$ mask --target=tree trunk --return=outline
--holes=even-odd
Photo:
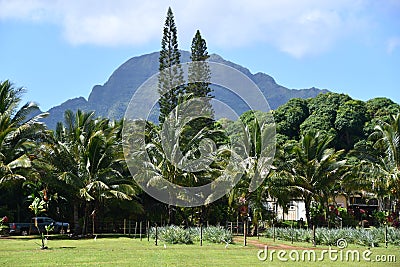
[[[85,203],[84,208],[83,222],[82,233],[84,236],[87,232],[87,203]]]
[[[79,234],[79,208],[78,201],[74,201],[73,210],[73,214],[74,228],[74,232],[75,234]]]
[[[305,206],[306,217],[308,228],[311,229],[312,227],[312,225],[310,213],[310,208],[311,200],[306,197],[304,198]]]

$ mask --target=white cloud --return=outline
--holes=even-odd
[[[392,37],[388,39],[387,44],[387,51],[389,54],[393,53],[393,51],[399,47],[400,47],[400,37]]]
[[[361,14],[365,6],[365,1],[357,1],[339,0],[333,1],[305,0],[301,1],[279,0],[259,1],[255,0],[245,1],[234,0],[228,1],[203,0],[199,1],[165,1],[161,0],[145,1],[92,1],[72,0],[68,1],[36,0],[27,1],[17,0],[0,0],[0,19],[16,19],[32,21],[41,21],[59,24],[66,39],[73,44],[117,45],[126,44],[136,45],[143,44],[160,39],[166,11],[169,4],[173,9],[180,39],[189,44],[196,29],[200,29],[208,42],[221,47],[239,47],[259,43],[264,43],[272,45],[293,56],[298,57],[321,53],[327,50],[338,41],[358,30],[357,26],[366,24],[367,18]]]

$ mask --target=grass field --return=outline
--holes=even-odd
[[[218,244],[204,243],[202,247],[197,243],[190,245],[165,245],[161,240],[156,247],[153,239],[147,242],[147,238],[142,240],[123,237],[99,237],[95,240],[91,239],[74,240],[66,239],[49,240],[46,245],[50,248],[46,250],[40,250],[40,239],[30,237],[10,237],[8,238],[0,238],[0,266],[133,266],[322,266],[400,266],[400,247],[383,247],[371,248],[370,260],[374,260],[376,255],[395,255],[397,262],[368,262],[364,261],[356,262],[331,261],[327,254],[323,263],[311,261],[297,262],[292,261],[287,254],[291,251],[286,248],[287,253],[285,257],[289,261],[283,262],[278,260],[276,254],[272,262],[268,258],[265,262],[258,259],[257,254],[262,244],[267,244],[272,249],[279,250],[285,246],[293,246],[298,247],[297,251],[301,253],[306,248],[313,248],[309,243],[298,243],[292,244],[288,242],[278,241],[274,243],[271,239],[261,238],[249,238],[249,245],[244,247],[240,241],[225,248],[225,244]],[[357,250],[361,253],[368,248],[362,247],[350,246],[346,249]],[[318,256],[321,250],[329,248],[318,246],[316,251]]]

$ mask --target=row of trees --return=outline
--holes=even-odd
[[[58,123],[56,131],[50,131],[38,120],[48,114],[42,113],[31,118],[33,113],[38,113],[38,107],[32,103],[26,104],[19,109],[21,89],[15,89],[9,81],[1,82],[1,114],[2,122],[1,137],[1,175],[2,204],[6,203],[6,212],[16,209],[16,213],[10,215],[15,220],[24,219],[26,212],[25,208],[29,202],[38,197],[48,202],[48,212],[57,217],[68,217],[72,213],[75,226],[80,225],[79,218],[83,218],[83,228],[85,226],[89,211],[93,216],[102,213],[108,199],[130,200],[138,193],[138,189],[129,176],[123,158],[120,140],[121,136],[122,122],[94,117],[94,112],[87,113],[80,111],[74,113],[68,110],[65,114],[65,123]],[[133,205],[130,213],[140,211],[140,205]]]
[[[318,203],[326,213],[338,194],[369,193],[392,206],[380,208],[399,211],[400,185],[400,143],[399,105],[386,98],[376,98],[366,102],[355,100],[346,95],[333,93],[321,94],[311,99],[293,99],[272,112],[247,111],[236,122],[225,119],[213,120],[211,105],[206,106],[212,116],[205,118],[198,118],[188,122],[177,133],[175,125],[181,125],[178,113],[183,111],[174,107],[199,97],[212,98],[209,84],[210,73],[205,64],[200,69],[189,69],[189,83],[184,85],[181,71],[176,29],[171,9],[168,9],[160,55],[159,102],[161,123],[169,120],[169,127],[147,122],[145,138],[149,162],[136,166],[138,175],[149,175],[155,181],[161,177],[175,184],[186,186],[199,186],[216,180],[229,166],[229,158],[235,155],[232,140],[245,140],[239,145],[245,152],[241,155],[238,166],[233,168],[241,178],[233,189],[216,201],[201,207],[193,208],[172,207],[155,200],[141,190],[129,172],[123,154],[122,129],[125,122],[96,117],[94,112],[66,111],[64,122],[60,122],[55,130],[50,130],[39,120],[48,114],[41,113],[33,102],[20,106],[22,90],[14,87],[8,80],[0,83],[0,212],[15,221],[29,220],[29,204],[36,198],[43,199],[47,204],[46,212],[53,218],[73,222],[76,231],[86,231],[89,218],[93,224],[109,218],[114,220],[124,218],[191,225],[205,219],[213,224],[245,217],[250,211],[255,225],[269,214],[267,201],[272,199],[285,208],[291,199],[303,199],[306,204],[306,214],[308,225],[315,223],[312,212],[312,203]],[[182,162],[202,160],[210,164],[208,169],[188,173],[171,161],[171,151],[182,151]],[[198,30],[192,42],[192,61],[206,61],[208,57],[206,43]],[[163,135],[178,140],[170,147],[163,145]],[[143,165],[151,166],[152,172],[140,172]],[[267,159],[271,152],[275,152],[274,159]],[[258,177],[266,178],[260,185]],[[264,142],[276,138],[276,142]]]
[[[293,99],[273,112],[277,128],[277,154],[274,165],[276,167],[270,174],[270,179],[266,181],[267,187],[272,190],[264,196],[276,197],[282,206],[291,199],[301,199],[305,202],[307,222],[311,225],[313,221],[310,213],[312,202],[320,204],[326,217],[329,213],[329,204],[335,205],[335,196],[344,195],[348,201],[351,196],[357,194],[370,198],[377,198],[380,206],[379,210],[396,211],[395,220],[399,219],[399,190],[400,182],[399,171],[400,133],[399,129],[400,109],[399,105],[386,98],[376,98],[365,102],[351,99],[348,95],[328,93],[309,99]]]
[[[221,155],[232,156],[232,147],[227,146],[230,138],[243,123],[245,124],[245,137],[250,143],[250,149],[242,160],[248,165],[243,172],[244,176],[237,186],[231,191],[228,203],[235,209],[233,202],[239,198],[248,200],[246,205],[251,204],[253,212],[261,214],[265,206],[262,201],[268,198],[275,198],[284,208],[289,199],[299,198],[305,201],[307,222],[311,225],[310,204],[315,201],[327,210],[328,204],[333,203],[336,195],[343,194],[347,196],[356,192],[369,192],[377,195],[383,210],[384,199],[392,205],[398,198],[399,177],[397,172],[399,164],[397,157],[398,151],[398,130],[395,126],[400,106],[385,98],[378,98],[365,102],[352,99],[348,95],[328,93],[320,95],[313,99],[293,99],[270,114],[260,114],[260,112],[247,112],[241,116],[241,123],[228,121],[231,136],[226,136],[220,131],[222,122],[200,120],[189,122],[181,136],[181,150],[190,154],[185,144],[190,143],[199,144],[194,137],[211,137],[217,147],[216,151],[220,161],[215,168],[194,175],[197,183],[193,183],[193,174],[177,173],[173,167],[174,173],[159,172],[173,183],[179,180],[181,185],[201,185],[213,180],[221,174],[219,166],[224,166],[226,159]],[[160,72],[170,66],[170,71],[167,75],[171,83],[167,85],[163,76],[159,81],[159,91],[162,96],[160,120],[162,123],[174,107],[187,100],[193,95],[197,97],[210,97],[209,83],[193,83],[186,87],[181,85],[182,80],[176,30],[171,8],[167,14],[160,56]],[[265,160],[265,154],[269,147],[262,149],[262,142],[268,141],[272,115],[276,123],[278,149],[273,170],[270,174],[265,185],[253,192],[251,188],[252,178],[269,170]],[[198,31],[192,43],[192,60],[207,60],[207,55],[205,42]],[[197,71],[202,74],[202,79],[210,77],[211,73],[207,71]],[[166,154],[171,151],[161,151],[162,158],[169,158]],[[167,109],[163,109],[163,103],[170,103]],[[163,95],[166,92],[172,93]]]

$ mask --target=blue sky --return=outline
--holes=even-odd
[[[44,111],[70,98],[82,96],[87,98],[93,86],[104,83],[116,68],[130,58],[159,50],[164,20],[168,6],[172,7],[177,25],[180,49],[188,50],[195,31],[199,29],[207,41],[209,53],[218,53],[226,59],[247,67],[252,72],[263,72],[273,76],[278,83],[289,88],[303,88],[316,87],[347,94],[356,99],[366,100],[380,96],[389,97],[400,104],[400,0],[342,0],[322,1],[318,0],[220,1],[211,0],[193,1],[164,1],[160,0],[146,1],[98,1],[0,0],[0,80],[10,79],[16,86],[28,89],[23,99],[37,102]]]

